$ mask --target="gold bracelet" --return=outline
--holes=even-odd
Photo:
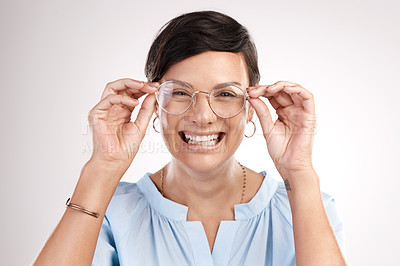
[[[68,198],[68,199],[66,203],[66,207],[79,211],[83,212],[96,218],[100,217],[99,216],[99,214],[86,209],[78,205],[74,204],[70,202],[71,198]]]

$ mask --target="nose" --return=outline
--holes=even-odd
[[[192,107],[190,108],[192,112],[190,113],[190,117],[191,121],[200,125],[206,125],[211,124],[215,122],[217,118],[216,114],[213,112],[209,104],[208,97],[208,92],[201,91],[197,91],[194,100]]]

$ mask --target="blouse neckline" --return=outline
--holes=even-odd
[[[139,189],[143,194],[151,206],[151,207],[164,216],[171,220],[180,221],[187,221],[188,206],[183,205],[163,197],[149,176],[153,173],[148,172],[136,183]],[[235,220],[246,220],[261,213],[269,204],[278,187],[278,182],[265,171],[260,172],[264,177],[262,184],[252,199],[248,202],[234,205],[235,216]]]

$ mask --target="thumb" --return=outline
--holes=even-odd
[[[270,112],[266,104],[261,99],[257,98],[249,98],[249,101],[255,110],[257,115],[260,120],[260,124],[261,124],[264,136],[267,139],[268,136],[272,129],[273,129],[274,125]]]
[[[144,134],[148,126],[150,120],[155,110],[155,105],[156,99],[155,94],[150,94],[145,97],[145,98],[138,113],[137,117],[134,123],[139,129],[141,140],[144,136]]]

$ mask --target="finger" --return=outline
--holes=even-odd
[[[136,119],[135,122],[134,122],[139,129],[140,130],[141,138],[143,138],[146,130],[148,126],[150,120],[155,110],[155,108],[156,98],[154,94],[150,94],[145,97],[145,98],[142,104]]]
[[[293,101],[296,101],[296,104],[298,104],[302,106],[307,113],[314,114],[315,112],[315,106],[313,96],[311,93],[299,85],[294,86],[290,86],[284,85],[282,87],[274,88],[268,88],[269,91],[274,92],[276,91],[274,90],[280,90],[285,92],[290,95]]]
[[[268,86],[264,86],[260,87],[251,87],[247,89],[248,91],[248,95],[252,98],[257,98],[261,96],[266,97],[270,99],[271,97],[275,97],[277,102],[281,105],[280,106],[286,107],[291,105],[294,103],[290,96],[287,93],[280,91],[273,93],[268,92]]]
[[[125,106],[128,108],[134,110],[131,108],[133,108],[139,104],[139,101],[129,96],[123,95],[118,95],[112,94],[107,96],[98,103],[93,109],[103,110],[107,110],[111,108],[114,105],[118,105]]]
[[[134,109],[137,105],[131,106],[123,105],[125,106],[121,106],[126,109],[131,113],[132,113]]]
[[[133,88],[140,89],[144,86],[144,82],[131,79],[120,79],[115,81],[107,83],[102,95],[102,99],[103,99],[109,95],[114,94],[119,94],[123,92],[129,88]]]
[[[280,81],[276,82],[267,86],[268,90],[269,89],[276,87],[291,86],[300,86],[299,84],[287,81]]]
[[[257,115],[260,120],[260,124],[261,124],[264,135],[266,139],[269,135],[274,125],[270,112],[267,106],[261,99],[257,98],[249,98],[249,101],[255,110]]]
[[[285,125],[287,122],[287,113],[286,115],[285,110],[288,110],[283,108],[278,108],[276,111],[277,116],[278,114],[278,119],[282,121]]]
[[[247,88],[248,93],[250,97],[257,98],[261,96],[268,97],[274,95],[267,89],[274,87],[287,85],[288,86],[294,86],[299,84],[297,84],[292,82],[284,81],[278,81],[278,82],[268,85],[260,85],[254,86]]]
[[[291,98],[291,96],[286,93],[281,91],[282,92],[279,92],[273,96],[278,103],[283,107],[286,107],[294,104],[293,100]]]
[[[295,94],[291,94],[291,97],[294,103],[294,104],[298,105],[302,105],[303,101],[303,100],[299,95]]]
[[[268,86],[253,86],[255,87],[251,87],[247,88],[247,92],[248,94],[251,98],[257,98],[261,96],[266,97],[273,96],[273,94],[266,91]]]
[[[121,79],[108,83],[105,88],[103,92],[101,100],[102,99],[103,99],[109,95],[114,94],[122,94],[120,93],[125,92],[128,94],[132,95],[137,99],[146,93],[153,93],[157,90],[157,86],[153,83],[147,83],[127,78],[125,79]]]
[[[131,94],[134,98],[138,99],[144,95],[148,93],[148,94],[152,94],[156,92],[157,91],[160,84],[158,82],[154,82],[152,83],[146,83],[142,90],[138,91],[140,92],[133,93]],[[127,90],[130,92],[131,93],[131,90]]]
[[[275,110],[276,110],[282,107],[277,101],[274,97],[273,97],[269,99],[269,101]]]

